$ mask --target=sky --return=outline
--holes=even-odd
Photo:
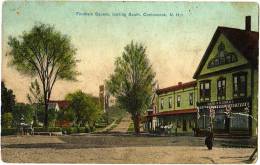
[[[140,2],[49,2],[30,2],[26,1],[20,2],[13,1],[3,2],[2,21],[2,79],[6,84],[6,86],[14,91],[17,102],[26,102],[26,96],[28,92],[30,83],[36,77],[29,77],[21,74],[8,64],[9,58],[6,54],[10,51],[7,43],[9,36],[19,37],[25,31],[29,31],[36,23],[42,23],[54,25],[55,29],[66,35],[70,36],[73,46],[77,48],[76,58],[81,61],[77,64],[77,69],[81,74],[76,82],[71,82],[59,80],[55,84],[51,99],[56,100],[63,100],[65,95],[76,90],[80,89],[86,92],[97,96],[99,91],[99,86],[113,73],[115,58],[121,56],[124,48],[128,44],[132,41],[144,44],[147,48],[147,54],[150,61],[156,74],[156,78],[160,88],[174,85],[180,82],[187,82],[193,80],[193,75],[215,31],[218,26],[223,26],[241,29],[245,29],[245,16],[250,15],[252,24],[252,31],[258,31],[258,4],[246,2]],[[100,14],[105,13],[110,16],[96,16],[95,13]],[[140,16],[128,16],[129,13],[136,14],[140,14]],[[111,15],[119,12],[119,16]],[[154,16],[159,14],[167,16]],[[152,14],[152,16],[147,16],[147,14]],[[92,16],[86,14],[92,14]]]

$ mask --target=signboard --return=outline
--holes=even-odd
[[[226,109],[228,107],[233,108],[246,107],[250,107],[251,100],[250,98],[246,98],[244,99],[228,100],[220,101],[216,101],[204,103],[197,103],[198,108],[201,109]]]

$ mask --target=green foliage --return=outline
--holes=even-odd
[[[38,24],[33,27],[29,32],[25,32],[17,38],[10,36],[8,41],[8,45],[10,46],[11,50],[9,54],[10,58],[10,64],[16,67],[17,70],[21,73],[33,77],[37,76],[41,82],[44,102],[45,114],[44,125],[48,127],[48,117],[47,113],[48,109],[48,104],[52,91],[53,87],[57,79],[72,80],[76,80],[76,76],[79,74],[76,70],[76,66],[77,62],[76,57],[76,49],[72,45],[70,39],[67,35],[64,35],[54,29],[54,27],[49,25],[43,24]]]
[[[10,113],[4,113],[2,116],[2,127],[5,128],[10,128],[12,125],[13,120],[13,116],[12,113],[8,112]]]
[[[134,126],[132,122],[131,122],[128,128],[128,132],[134,132]]]
[[[34,130],[34,132],[62,132],[62,128],[58,127],[50,127],[46,128],[42,127],[35,127]]]
[[[40,88],[40,86],[36,78],[33,82],[31,82],[29,89],[29,93],[27,94],[27,98],[30,104],[43,104],[44,100],[44,97],[42,92]]]
[[[75,118],[75,114],[72,108],[68,108],[66,109],[59,109],[61,110],[57,112],[57,120],[64,120],[68,121],[73,122]]]
[[[7,112],[12,112],[14,108],[15,104],[15,95],[14,95],[12,90],[11,89],[7,89],[4,82],[2,80],[1,82],[1,113],[2,115]]]
[[[66,131],[66,134],[78,133],[78,128],[76,127],[69,127],[67,128],[63,128],[62,131],[64,134]]]
[[[85,126],[87,123],[90,127],[94,127],[95,123],[100,117],[102,112],[98,100],[92,96],[85,93],[79,90],[77,92],[71,93],[66,96],[66,100],[68,100],[71,102],[70,107],[75,112],[76,120],[76,124],[81,126]]]
[[[30,104],[19,103],[15,105],[14,110],[12,114],[14,119],[14,123],[16,127],[18,125],[22,122],[22,118],[23,118],[25,123],[30,124],[31,124],[33,120],[34,112],[32,106],[28,105]]]
[[[114,72],[110,77],[109,81],[105,82],[111,94],[115,96],[121,107],[127,111],[132,114],[132,118],[137,129],[136,130],[137,134],[139,131],[139,123],[140,114],[147,109],[150,104],[152,93],[153,88],[155,84],[154,78],[155,74],[152,69],[152,66],[149,61],[146,54],[146,48],[141,44],[131,42],[131,44],[127,45],[124,49],[122,56],[117,58],[115,64],[115,68]]]
[[[17,128],[2,128],[1,131],[1,136],[9,135],[13,135],[17,134],[18,131]]]
[[[34,110],[34,114],[36,110],[37,113],[37,118],[38,122],[44,123],[45,111],[43,106],[33,106]],[[57,118],[58,114],[59,113],[54,110],[56,109],[50,109],[48,110],[48,114],[49,126],[51,127],[55,126],[55,122]]]

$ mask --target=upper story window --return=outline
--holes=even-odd
[[[222,65],[231,63],[236,62],[238,61],[237,56],[232,52],[227,52],[225,49],[225,45],[221,42],[218,47],[218,52],[216,56],[217,57],[215,57],[209,61],[208,66],[208,68],[211,68],[216,67]]]
[[[189,105],[193,105],[193,93],[189,93]]]
[[[241,73],[237,74],[234,74],[233,77],[233,96],[236,97],[245,97],[246,95],[247,82],[246,84],[247,77],[246,73]]]
[[[200,84],[200,101],[210,101],[211,94],[210,81],[201,81]]]
[[[169,105],[167,106],[170,108],[172,108],[172,97],[169,97],[168,100]]]
[[[180,107],[181,101],[181,96],[179,94],[177,97],[177,107]]]
[[[164,99],[162,97],[160,107],[162,110],[164,107]]]
[[[226,79],[224,78],[220,78],[219,80],[218,78],[217,85],[217,99],[220,100],[225,100],[226,98]]]

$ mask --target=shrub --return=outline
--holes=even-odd
[[[47,132],[47,129],[42,127],[34,127],[34,132]]]
[[[35,127],[34,130],[34,132],[60,132],[63,130],[59,127],[50,127],[47,129],[43,127]]]
[[[7,135],[13,135],[17,134],[18,131],[17,128],[2,128],[1,133],[2,136]]]
[[[50,132],[61,132],[63,130],[59,127],[49,127],[48,130]]]
[[[13,117],[12,113],[4,113],[2,117],[2,127],[6,128],[10,128],[12,124],[13,118]]]
[[[85,127],[78,127],[78,133],[85,133],[86,132]]]
[[[66,135],[67,134],[77,133],[78,132],[78,128],[76,127],[69,127],[67,128],[63,128],[62,131],[64,134],[66,131]]]

